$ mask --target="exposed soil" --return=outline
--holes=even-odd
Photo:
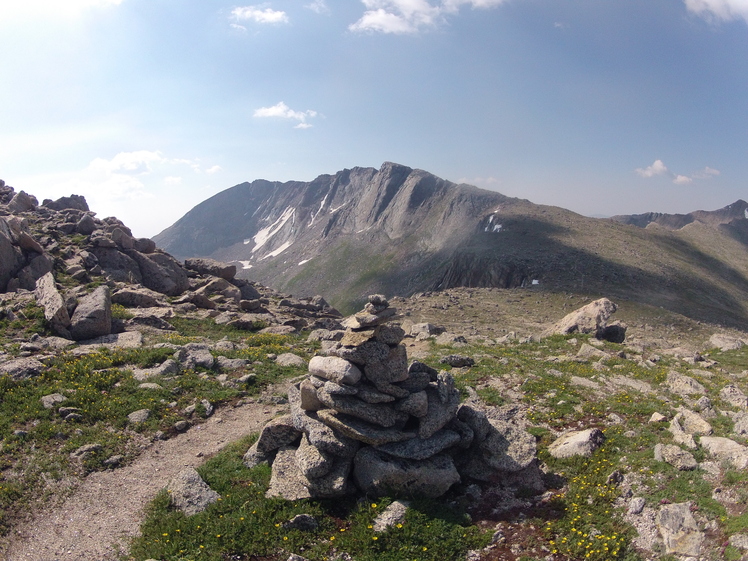
[[[152,442],[133,463],[121,468],[88,474],[64,501],[36,513],[26,522],[14,529],[4,559],[10,561],[114,561],[126,550],[128,539],[137,535],[144,515],[144,508],[171,479],[187,466],[197,467],[226,445],[260,429],[265,423],[280,411],[280,407],[256,402],[236,407],[223,407],[208,419],[184,433],[168,440]]]

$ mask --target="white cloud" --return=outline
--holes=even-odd
[[[168,176],[164,178],[164,183],[165,185],[172,186],[181,185],[183,181],[182,177],[176,176]]]
[[[719,20],[726,21],[743,18],[748,23],[748,0],[684,0],[687,10],[695,14],[708,20]]]
[[[205,170],[205,173],[210,174],[218,173],[219,172],[223,171],[222,167],[218,165],[215,165]]]
[[[668,173],[668,169],[662,161],[658,159],[651,165],[645,168],[636,168],[636,173],[643,177],[647,178]]]
[[[325,14],[330,12],[330,10],[325,1],[326,0],[315,0],[309,4],[305,5],[306,8],[311,10],[318,14]]]
[[[659,175],[666,175],[670,177],[675,184],[684,185],[691,183],[696,179],[709,179],[720,174],[719,170],[713,168],[707,167],[689,176],[675,173],[669,170],[662,160],[656,160],[653,164],[645,168],[638,168],[634,171],[643,178],[650,178]]]
[[[264,24],[289,23],[288,15],[282,11],[278,11],[264,5],[247,6],[234,8],[231,13],[234,18],[238,21],[252,21]]]
[[[282,101],[271,107],[262,107],[255,110],[253,116],[260,118],[274,117],[279,118],[290,119],[299,121],[295,128],[310,128],[312,125],[306,122],[308,118],[316,117],[318,113],[314,110],[300,111],[293,110]]]
[[[376,32],[398,34],[416,33],[424,29],[432,28],[443,23],[446,15],[457,14],[462,6],[468,6],[475,9],[483,9],[492,8],[501,4],[506,0],[441,0],[435,3],[429,0],[361,0],[367,9],[361,18],[349,26],[349,30],[356,32]]]

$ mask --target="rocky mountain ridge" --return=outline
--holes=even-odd
[[[424,171],[388,162],[379,169],[355,168],[321,176],[311,182],[271,182],[260,180],[231,187],[200,204],[155,238],[158,244],[179,257],[210,257],[237,265],[239,277],[252,279],[275,288],[301,294],[325,293],[332,303],[347,312],[355,310],[371,292],[406,296],[419,292],[457,287],[534,287],[543,290],[598,294],[660,306],[703,320],[739,326],[748,322],[748,311],[742,303],[748,298],[748,220],[741,200],[721,211],[694,213],[681,221],[691,221],[678,229],[634,227],[645,224],[637,218],[596,219],[469,186],[451,183]]]

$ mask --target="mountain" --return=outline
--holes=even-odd
[[[644,228],[651,224],[655,224],[670,230],[680,229],[691,223],[696,222],[713,226],[728,225],[748,219],[748,203],[742,200],[738,200],[734,203],[716,211],[706,211],[700,210],[684,214],[672,214],[651,212],[642,214],[630,215],[618,215],[611,217],[611,220]]]
[[[459,286],[512,288],[524,286],[544,290],[606,295],[661,306],[694,318],[739,326],[748,322],[748,220],[745,216],[746,203],[740,201],[721,211],[694,213],[679,221],[661,219],[672,227],[660,227],[654,218],[591,219],[561,208],[540,205],[463,184],[455,184],[423,171],[387,162],[379,168],[355,168],[321,176],[310,182],[273,182],[261,180],[238,185],[209,198],[154,238],[158,245],[179,258],[201,256],[241,264],[240,276],[295,294],[309,295],[321,293],[344,312],[355,308],[372,292],[401,295]]]

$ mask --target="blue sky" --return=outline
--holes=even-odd
[[[587,215],[717,209],[748,194],[748,0],[273,0],[259,4],[209,0],[0,0],[0,179],[41,199],[82,193],[99,216],[117,215],[140,236],[153,236],[204,199],[235,184],[256,179],[308,181],[323,173],[393,161],[457,182],[466,182],[538,203],[558,205]]]

